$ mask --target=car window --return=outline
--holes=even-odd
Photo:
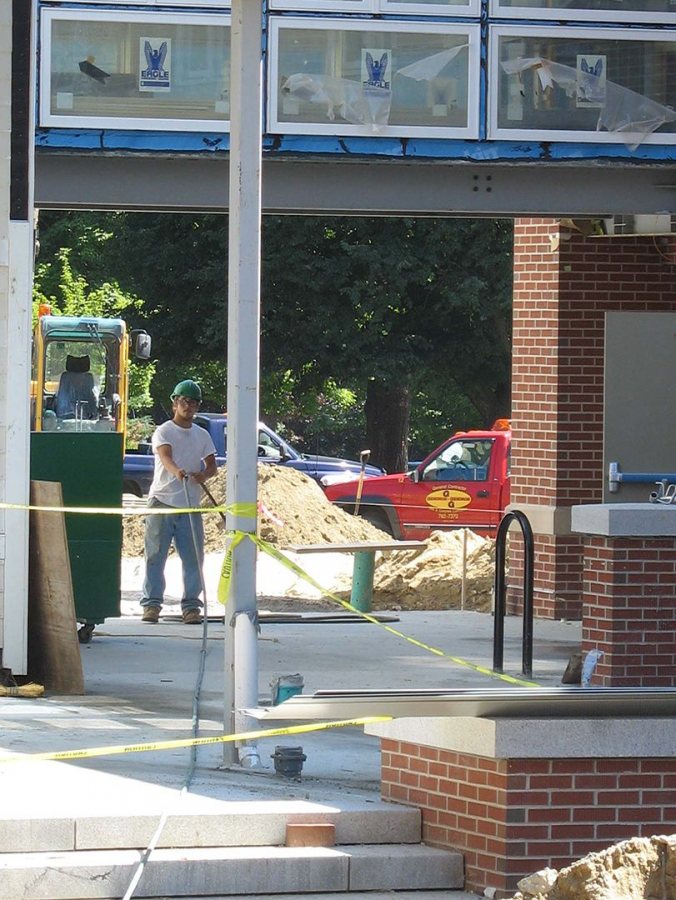
[[[485,481],[488,477],[489,465],[494,442],[490,439],[481,440],[471,439],[460,439],[450,443],[425,467],[422,477],[422,481]]]

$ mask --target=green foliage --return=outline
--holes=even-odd
[[[273,428],[282,434],[301,451],[319,453],[326,455],[354,455],[363,442],[365,426],[363,412],[363,399],[353,390],[340,386],[330,377],[318,389],[303,390],[291,371],[265,377],[261,392],[267,401],[262,406],[261,415]]]
[[[100,252],[112,235],[79,214],[55,222],[55,234],[48,230],[47,246],[53,245],[57,238],[76,241],[77,253],[74,246],[54,246],[52,259],[44,259],[36,266],[33,289],[33,318],[35,323],[39,304],[50,304],[53,315],[76,316],[89,316],[97,318],[123,318],[129,324],[130,318],[137,316],[144,306],[143,300],[133,294],[123,290],[115,280],[104,280],[94,287],[90,287],[89,272],[101,275]],[[128,406],[130,411],[147,409],[152,405],[151,386],[156,368],[153,362],[138,363],[130,361]],[[90,263],[88,275],[76,270],[72,264],[75,258],[79,265],[86,267]],[[41,244],[41,256],[46,256],[46,247]]]
[[[277,427],[282,421],[299,443],[309,449],[353,455],[363,446],[365,431],[363,406],[368,379],[407,389],[411,397],[411,455],[416,456],[435,447],[452,429],[488,424],[499,415],[509,415],[511,300],[511,222],[503,220],[265,217],[263,223],[263,263],[261,343],[261,416]],[[227,217],[212,215],[165,215],[130,213],[51,213],[41,213],[41,248],[37,290],[65,311],[67,301],[106,304],[133,327],[145,327],[151,333],[157,365],[151,393],[155,410],[169,405],[168,396],[176,381],[190,377],[202,385],[205,409],[222,410],[226,406]]]
[[[151,386],[156,370],[156,366],[154,362],[149,361],[141,363],[130,361],[129,366],[129,388],[128,407],[132,411],[149,409],[153,403],[151,392]]]
[[[156,426],[151,416],[143,416],[141,417],[131,417],[127,419],[126,440],[126,449],[137,449],[140,442],[149,441]]]
[[[110,318],[123,317],[131,310],[141,310],[144,302],[137,297],[123,291],[115,281],[104,282],[96,288],[90,289],[86,278],[81,274],[74,272],[71,263],[72,248],[63,247],[58,250],[54,261],[39,263],[34,274],[33,302],[33,313],[36,320],[38,304],[50,304],[54,315],[77,316],[89,316],[101,318]],[[54,276],[58,271],[58,283],[54,287]],[[55,290],[49,295],[47,290]]]
[[[364,385],[369,378],[388,384],[401,384],[423,393],[439,385],[441,392],[434,403],[456,418],[446,400],[461,394],[485,420],[508,412],[509,386],[511,298],[511,222],[498,220],[368,219],[296,219],[281,217],[268,221],[264,239],[263,326],[262,340],[264,369],[289,368],[299,373],[300,382],[319,384],[332,375],[348,385]]]

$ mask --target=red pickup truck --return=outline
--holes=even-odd
[[[494,535],[510,498],[509,469],[511,435],[508,420],[498,420],[489,431],[456,432],[410,472],[370,478],[364,481],[357,514],[398,539],[426,539],[433,530],[449,530],[467,527],[486,537]],[[359,482],[353,480],[324,487],[327,498],[351,513],[355,512]]]

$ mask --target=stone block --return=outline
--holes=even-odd
[[[331,823],[288,823],[286,829],[286,839],[285,843],[287,847],[333,847],[336,842],[336,832],[335,825]]]
[[[0,820],[0,847],[3,853],[18,853],[48,851],[69,851],[75,849],[75,823],[73,818],[53,818],[33,819],[12,819]]]
[[[676,535],[676,506],[650,503],[614,503],[610,504],[591,504],[572,507],[572,528],[573,532],[611,537],[660,537]]]
[[[261,893],[337,892],[347,890],[349,856],[327,848],[241,848],[224,848],[159,849],[153,852],[145,868],[142,881],[135,893],[138,897],[217,896],[225,897]],[[0,883],[3,897],[20,897],[24,900],[84,900],[124,896],[141,858],[141,851],[134,850],[65,852],[64,853],[0,854]]]
[[[464,870],[462,854],[453,851],[441,850],[420,845],[363,845],[340,848],[350,854],[349,890],[416,890],[457,889],[464,887]]]

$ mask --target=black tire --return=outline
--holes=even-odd
[[[95,624],[84,624],[77,630],[77,635],[79,643],[83,644],[87,644],[91,642],[95,628]]]
[[[393,531],[386,513],[381,508],[365,506],[360,508],[358,515],[377,528],[389,535],[394,536]]]
[[[143,498],[143,494],[139,486],[136,482],[130,481],[123,481],[123,493],[131,494],[137,497]]]

